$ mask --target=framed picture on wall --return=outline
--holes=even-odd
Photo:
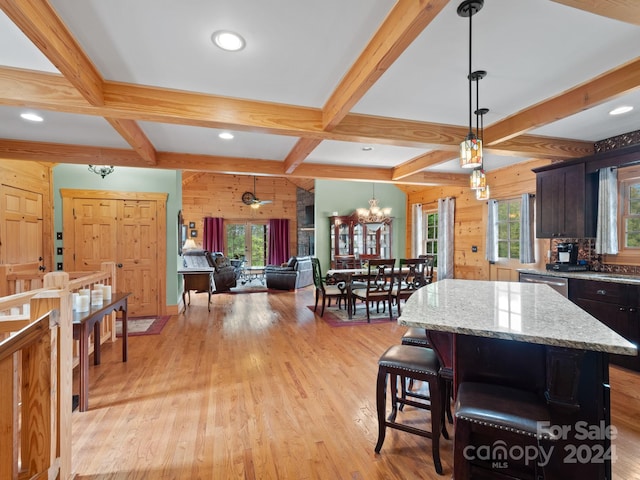
[[[189,228],[191,229],[195,229],[195,222],[189,222]]]
[[[190,231],[190,235],[193,239],[193,237],[197,237],[197,230],[192,230]]]

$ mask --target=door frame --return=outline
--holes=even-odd
[[[142,192],[134,192],[102,190],[60,189],[60,193],[62,200],[62,220],[63,242],[70,246],[75,245],[75,231],[74,226],[73,203],[74,199],[82,199],[137,200],[155,201],[157,206],[156,234],[158,241],[157,245],[158,271],[156,288],[158,293],[157,298],[157,314],[167,314],[166,295],[166,288],[167,264],[166,260],[167,242],[167,222],[166,215],[168,194],[164,193]],[[71,255],[76,252],[65,249],[65,253]]]
[[[224,224],[224,240],[225,254],[230,254],[227,239],[227,226],[232,225],[244,225],[245,231],[245,258],[246,266],[252,266],[252,250],[251,246],[252,234],[252,227],[256,225],[261,226],[268,227],[268,220],[241,219],[237,220],[225,219]],[[265,245],[265,252],[266,254],[267,245]],[[266,257],[264,262],[266,265]]]

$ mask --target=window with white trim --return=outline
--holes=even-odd
[[[508,259],[519,259],[520,247],[520,218],[521,200],[519,199],[498,200],[498,220],[497,218],[498,229],[497,239],[498,243],[498,257]]]
[[[438,215],[437,211],[425,211],[423,214],[423,247],[422,251],[427,255],[434,255],[434,267],[437,267],[438,239]]]

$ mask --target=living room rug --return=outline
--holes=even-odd
[[[162,330],[170,318],[170,314],[165,316],[137,317],[128,318],[127,322],[128,330],[128,336],[156,335],[160,334]],[[121,319],[117,318],[116,321],[116,336],[121,338],[122,332],[122,324]]]
[[[348,312],[344,309],[339,309],[335,306],[325,306],[324,316],[320,317],[321,305],[319,304],[315,315],[325,321],[330,325],[334,327],[345,326],[364,325],[384,323],[390,323],[388,312],[376,312],[375,307],[370,310],[370,317],[371,321],[367,323],[366,312],[366,306],[357,304],[356,311],[352,316],[352,320],[348,318]],[[314,305],[307,306],[313,313]],[[392,321],[396,321],[398,317],[394,315]]]

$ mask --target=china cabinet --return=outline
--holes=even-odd
[[[383,224],[380,228],[375,229],[358,221],[358,216],[355,212],[351,215],[341,216],[333,216],[329,217],[330,223],[330,250],[331,268],[336,268],[335,260],[336,256],[341,256],[352,255],[358,258],[366,259],[369,258],[391,258],[391,244],[392,220],[388,223]]]

